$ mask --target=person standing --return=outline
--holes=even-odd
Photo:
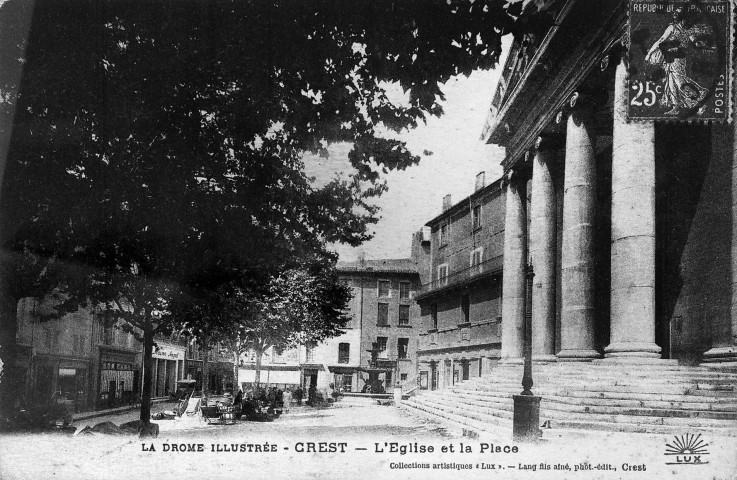
[[[292,398],[292,393],[290,389],[286,388],[282,396],[282,401],[284,410],[287,414],[290,410],[290,409]]]
[[[303,396],[303,392],[302,387],[298,386],[294,393],[294,397],[296,401],[298,406],[302,405]]]

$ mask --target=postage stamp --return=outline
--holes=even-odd
[[[731,0],[631,0],[629,4],[629,64],[628,119],[633,120],[701,121],[724,121],[730,119],[732,97],[731,92],[733,33],[733,6]]]

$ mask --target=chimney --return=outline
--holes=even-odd
[[[451,208],[452,205],[451,196],[450,194],[447,195],[443,197],[442,211],[444,212]]]
[[[474,192],[476,192],[485,187],[485,171],[480,171],[476,176]]]

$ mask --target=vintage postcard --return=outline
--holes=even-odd
[[[737,133],[734,115],[734,0],[252,0],[110,1],[0,0],[0,478],[354,479],[737,479]]]

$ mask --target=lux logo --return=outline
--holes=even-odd
[[[680,437],[676,436],[673,442],[666,445],[665,456],[676,456],[676,462],[665,462],[669,465],[701,465],[709,463],[701,460],[701,456],[709,454],[706,448],[709,444],[703,441],[700,434],[696,435],[687,434]]]

